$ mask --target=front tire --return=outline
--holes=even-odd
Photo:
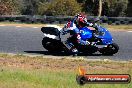
[[[119,46],[115,43],[111,43],[113,44],[109,44],[106,48],[100,49],[100,51],[98,51],[104,55],[112,55],[118,52],[119,48]]]

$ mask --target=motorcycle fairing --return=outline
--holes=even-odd
[[[103,45],[113,44],[111,43],[113,43],[113,39],[109,31],[105,28],[101,26],[98,27],[99,31],[100,32],[103,34],[99,34],[98,37],[99,38],[102,40]]]
[[[95,33],[95,37],[101,39],[103,45],[113,44],[111,43],[113,43],[112,39],[113,40],[111,35],[109,31],[105,28],[101,27],[103,26],[98,26],[98,31],[99,32]],[[84,40],[87,41],[85,40],[89,39],[93,37],[93,31],[91,30],[87,27],[82,27],[84,28],[80,28],[80,35],[83,41]]]
[[[87,27],[82,27],[84,28],[80,28],[80,33],[81,39],[86,41],[88,39],[92,38],[92,31]]]

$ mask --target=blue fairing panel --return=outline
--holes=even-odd
[[[98,31],[105,33],[102,35],[95,36],[98,38],[102,40],[102,44],[105,45],[112,44],[113,41],[111,40],[113,40],[111,35],[109,31],[107,29],[100,26],[98,27]],[[84,28],[80,28],[80,33],[81,39],[85,41],[86,40],[92,38],[92,34],[93,36],[92,32],[94,32],[87,27],[82,27]]]
[[[104,32],[104,35],[102,36],[98,36],[98,38],[100,38],[102,40],[103,44],[111,44],[112,42],[112,37],[110,33],[107,29],[100,26],[99,29],[100,31]]]
[[[85,27],[81,28],[80,29],[80,35],[82,40],[86,40],[92,38],[92,32],[89,28]]]

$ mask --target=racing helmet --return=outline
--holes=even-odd
[[[76,23],[80,26],[82,27],[86,25],[87,24],[87,20],[86,15],[85,15],[81,13],[82,14],[78,14],[76,17]]]

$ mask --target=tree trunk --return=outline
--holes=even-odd
[[[102,12],[102,0],[99,0],[99,4],[98,13],[98,17],[100,17]]]

